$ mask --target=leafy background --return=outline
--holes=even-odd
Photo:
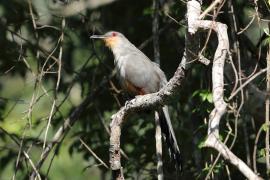
[[[110,30],[117,30],[124,34],[151,59],[153,59],[152,32],[152,1],[148,0],[144,1],[120,0],[94,8],[87,8],[74,15],[65,17],[61,79],[58,91],[55,90],[57,79],[58,64],[48,55],[56,48],[52,55],[57,58],[60,50],[57,42],[61,33],[61,26],[62,20],[48,4],[57,2],[59,6],[65,6],[74,1],[67,1],[35,0],[31,4],[38,29],[34,29],[28,1],[24,0],[0,0],[0,101],[0,179],[11,179],[16,172],[16,179],[28,179],[32,170],[28,160],[22,155],[16,168],[16,161],[21,148],[14,140],[22,143],[22,149],[26,150],[34,163],[39,160],[42,150],[46,127],[54,98],[57,97],[57,109],[53,115],[47,138],[49,142],[62,123],[85,98],[97,90],[96,94],[65,138],[50,154],[40,172],[42,176],[52,179],[110,179],[110,171],[100,164],[80,141],[80,137],[108,166],[109,162],[109,137],[105,127],[109,126],[111,115],[119,109],[129,97],[123,92],[119,93],[120,87],[115,76],[111,77],[114,68],[112,55],[102,42],[89,40],[90,34],[100,34]],[[207,132],[206,122],[213,105],[211,91],[211,63],[208,67],[195,62],[193,66],[189,71],[178,96],[170,103],[170,111],[177,138],[181,149],[184,168],[179,177],[183,179],[203,179],[210,169],[217,153],[209,149],[202,148],[203,142]],[[124,172],[127,179],[156,179],[155,158],[154,122],[152,112],[147,111],[137,113],[125,122],[122,134],[122,147],[129,159],[123,159]],[[183,55],[186,29],[185,23],[186,1],[160,1],[160,40],[161,66],[168,78],[172,77]],[[253,151],[255,137],[264,120],[263,99],[257,100],[252,92],[245,90],[249,95],[245,100],[244,106],[237,121],[234,112],[229,111],[223,120],[221,126],[222,134],[220,138],[224,139],[232,127],[233,131],[229,136],[228,144],[232,143],[234,137],[237,136],[233,151],[246,162]],[[258,64],[258,70],[266,67],[265,59],[266,55],[267,36],[264,32],[267,28],[267,21],[260,21],[256,19],[246,31],[238,36],[242,59],[241,64],[243,73],[248,76]],[[238,0],[233,2],[238,29],[245,27],[250,21],[253,15],[257,15],[255,10],[256,4],[252,1]],[[266,176],[265,169],[264,140],[258,142],[258,152],[256,156],[258,169],[262,176]],[[176,175],[173,162],[171,162],[164,144],[165,179],[175,179]],[[226,2],[222,9],[223,13],[218,15],[217,20],[227,24],[231,40],[233,33],[229,18],[229,10]],[[227,175],[224,161],[221,157],[213,171],[216,179],[226,179]],[[225,93],[228,98],[234,85],[232,78],[232,70],[228,61],[227,66]],[[260,17],[265,19],[269,18],[269,5],[265,0],[257,3]],[[212,60],[217,43],[216,36],[211,36],[205,56]],[[261,76],[252,83],[260,90],[265,90],[265,78]],[[233,167],[229,165],[232,179],[245,179],[242,175]],[[240,97],[236,97],[229,105],[240,107]],[[232,50],[233,60],[237,65],[236,54]],[[203,43],[208,33],[201,33]],[[207,7],[211,1],[205,1],[203,8]],[[48,72],[41,71],[43,66]],[[237,135],[234,128],[237,123]],[[245,146],[250,149],[249,155]]]

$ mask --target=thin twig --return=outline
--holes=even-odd
[[[270,154],[269,150],[270,152],[269,143],[269,131],[270,123],[269,125],[270,119],[269,121],[270,115],[270,95],[266,96],[265,107],[265,124],[267,128],[266,127],[265,144],[265,148],[266,156],[265,154],[266,162],[266,173],[269,178],[270,176],[270,157],[269,152]],[[267,64],[266,82],[267,83],[266,92],[269,93],[270,93],[270,43],[268,46],[267,60],[266,58]],[[270,28],[270,23],[269,25],[269,30]]]
[[[28,154],[24,151],[23,152],[23,153],[26,158],[29,162],[37,176],[39,180],[42,180],[40,175],[36,167],[33,162],[30,158]]]
[[[200,14],[199,19],[202,19],[211,11],[219,4],[223,1],[221,0],[214,0],[216,1],[212,2],[212,4],[208,7],[207,8],[202,14],[201,12],[201,16]]]
[[[250,21],[247,25],[247,26],[242,29],[242,30],[237,33],[237,35],[239,35],[246,31],[251,25],[255,19],[255,15],[253,15],[251,20]]]
[[[214,22],[214,27],[212,21],[202,20],[198,20],[199,18],[201,6],[200,3],[194,0],[190,0],[187,4],[188,9],[187,14],[189,25],[188,30],[190,34],[195,34],[198,28],[209,29],[213,28],[217,35],[219,43],[214,56],[212,72],[212,80],[213,88],[212,86],[213,96],[214,108],[210,114],[209,117],[208,136],[205,142],[205,146],[213,148],[222,154],[222,156],[232,164],[236,166],[241,173],[250,179],[262,179],[254,173],[243,161],[233,154],[233,153],[225,144],[220,141],[219,136],[219,127],[220,121],[226,110],[227,105],[224,100],[224,74],[223,76],[224,69],[224,65],[226,56],[229,50],[229,42],[226,25],[218,22]]]
[[[80,141],[92,155],[105,167],[108,169],[109,169],[108,165],[103,161],[102,162],[101,158],[99,158],[93,150],[80,138],[79,139]]]
[[[244,119],[243,120],[243,129],[244,141],[246,153],[246,161],[248,166],[251,167],[251,156],[249,142],[249,137],[247,127],[247,118],[246,118]]]
[[[112,73],[109,77],[108,79],[104,79],[99,85],[99,86],[94,89],[88,95],[81,104],[74,109],[66,119],[64,119],[62,124],[56,132],[53,137],[51,142],[47,143],[45,150],[44,149],[43,154],[42,158],[37,162],[36,168],[40,169],[44,162],[47,158],[50,152],[54,146],[59,144],[64,138],[67,133],[70,129],[77,121],[81,114],[85,111],[92,100],[100,93],[104,90],[104,85],[107,84],[110,79],[115,76],[115,73]],[[32,172],[31,176],[32,180],[36,175],[35,172]]]
[[[256,136],[254,144],[253,155],[253,168],[255,173],[259,172],[257,170],[257,155],[256,157],[257,153],[257,147],[259,139],[260,136],[262,131],[263,131],[263,125],[262,125],[259,130]]]
[[[14,135],[11,134],[4,129],[0,127],[0,131],[1,131],[6,134],[10,137],[12,141],[14,141],[16,145],[20,148],[20,151],[22,151],[22,153],[27,160],[28,160],[30,164],[33,169],[33,170],[36,174],[39,180],[41,180],[41,177],[36,167],[26,151],[22,150],[21,150],[20,145],[22,143],[19,143],[18,139],[15,138]]]
[[[60,44],[58,60],[59,60],[58,65],[58,73],[57,80],[55,88],[55,94],[53,102],[50,113],[48,121],[46,128],[44,140],[43,147],[43,152],[45,149],[46,145],[46,141],[49,128],[51,123],[52,117],[54,113],[54,111],[56,104],[57,98],[57,94],[59,87],[61,76],[62,60],[62,54],[63,48],[62,43],[64,39],[64,32],[65,24],[65,20],[63,17],[62,22],[61,31],[60,40]],[[43,153],[42,152],[41,159],[43,155]]]
[[[23,135],[22,133],[22,138],[19,145],[19,150],[16,161],[14,174],[12,178],[12,180],[15,180],[16,179],[16,175],[18,168],[21,156],[23,149],[23,145],[26,131],[27,125],[24,127]]]
[[[238,74],[239,84],[241,87],[242,83],[241,72],[242,72],[241,65],[241,52],[239,46],[239,42],[235,34],[237,31],[236,16],[235,18],[234,9],[232,3],[232,1],[230,0],[228,4],[228,6],[230,6],[232,12],[231,17],[231,26],[233,27],[232,30],[232,36],[234,41],[234,45],[233,47],[236,54],[238,67]],[[232,149],[236,141],[238,133],[238,120],[240,116],[240,112],[244,104],[244,94],[243,89],[241,89],[240,104],[235,115],[234,128],[234,134],[232,142],[229,148]]]
[[[229,101],[235,96],[236,96],[239,91],[241,91],[241,89],[242,89],[257,77],[262,74],[266,72],[267,70],[267,68],[260,70],[259,72],[255,74],[250,78],[241,85],[243,86],[241,86],[236,90],[232,93],[228,99]]]

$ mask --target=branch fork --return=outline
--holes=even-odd
[[[112,115],[112,120],[110,126],[111,130],[110,143],[110,166],[112,170],[113,174],[113,179],[122,180],[124,179],[121,163],[120,145],[121,127],[122,124],[127,117],[134,112],[145,109],[155,109],[169,102],[170,98],[176,95],[179,90],[181,83],[184,78],[185,74],[181,64],[180,64],[178,68],[175,73],[174,77],[167,83],[167,85],[158,92],[141,96],[137,96],[133,99],[127,102],[124,107],[121,108],[116,114]]]
[[[205,147],[210,147],[216,150],[227,160],[232,164],[236,166],[239,170],[241,172],[249,179],[255,180],[256,179],[262,179],[252,171],[243,161],[233,154],[231,150],[219,139],[219,125],[222,117],[226,112],[227,103],[224,100],[224,65],[226,57],[229,52],[229,41],[227,31],[227,26],[219,22],[204,20],[200,19],[205,16],[200,16],[201,8],[200,3],[194,0],[192,0],[187,3],[188,12],[187,10],[188,24],[188,29],[189,33],[194,34],[199,28],[206,29],[211,29],[215,31],[217,35],[218,39],[218,46],[216,50],[213,62],[212,73],[212,79],[213,85],[212,90],[213,96],[214,108],[209,116],[208,131],[208,135],[206,140],[204,144]]]
[[[227,103],[224,100],[224,74],[224,65],[226,57],[229,52],[229,42],[226,25],[219,22],[205,20],[201,20],[200,18],[201,6],[196,0],[192,0],[187,2],[188,31],[191,35],[196,33],[199,28],[206,29],[211,29],[215,31],[218,37],[218,46],[216,50],[213,62],[212,76],[213,86],[212,90],[213,92],[213,99],[215,108],[211,112],[209,117],[208,134],[207,138],[205,142],[205,147],[210,147],[216,150],[229,162],[237,167],[239,171],[249,179],[256,180],[262,179],[256,174],[240,159],[235,155],[232,152],[219,138],[219,126],[221,118],[226,112]],[[180,64],[173,77],[164,88],[162,88],[159,92],[137,97],[132,100],[127,102],[125,106],[120,109],[117,113],[112,116],[112,121],[110,125],[111,129],[110,146],[110,163],[113,174],[113,179],[123,180],[124,178],[122,170],[121,161],[120,146],[121,126],[123,122],[131,113],[144,109],[154,109],[169,102],[170,98],[174,97],[178,91],[182,81],[185,76],[184,70],[185,64],[181,63]],[[183,59],[185,62],[185,57]]]

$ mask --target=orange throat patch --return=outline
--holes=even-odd
[[[109,47],[110,48],[112,48],[116,45],[117,41],[117,37],[110,37],[108,38],[107,38],[103,41],[105,41],[105,45]]]

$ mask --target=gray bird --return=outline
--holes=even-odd
[[[93,35],[89,38],[100,39],[104,40],[106,46],[110,48],[113,53],[114,57],[114,62],[117,69],[119,80],[122,87],[130,93],[134,95],[143,95],[156,92],[158,91],[167,84],[167,80],[164,72],[160,69],[159,65],[153,62],[142,52],[138,49],[122,34],[113,30],[102,35]],[[181,165],[180,152],[172,126],[167,106],[164,106],[159,113],[160,123],[163,136],[168,146],[170,154],[175,161],[177,166],[181,169]]]

